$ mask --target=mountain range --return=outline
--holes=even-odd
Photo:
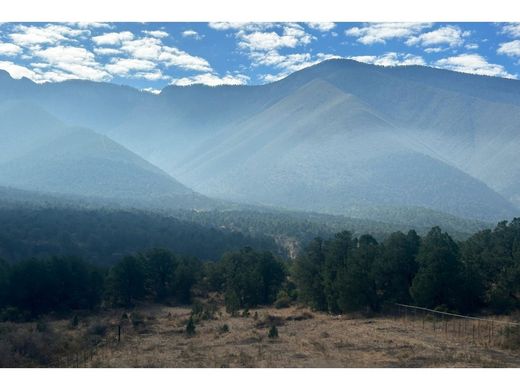
[[[36,84],[27,79],[16,80],[0,70],[0,185],[28,190],[119,199],[136,199],[181,207],[215,207],[218,199],[287,209],[302,210],[377,219],[378,213],[389,215],[389,210],[429,210],[463,218],[490,221],[511,218],[519,213],[520,195],[520,81],[465,74],[420,66],[382,67],[346,60],[329,60],[297,72],[277,82],[256,86],[167,86],[158,96],[119,85],[75,80],[58,83]]]

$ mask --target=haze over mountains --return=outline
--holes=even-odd
[[[280,81],[262,86],[166,87],[159,96],[122,86],[82,81],[37,85],[26,79],[15,80],[0,70],[0,185],[30,190],[111,198],[162,199],[174,195],[178,206],[193,207],[187,200],[196,198],[200,205],[212,206],[210,197],[285,208],[375,218],[392,210],[430,210],[463,218],[491,221],[510,218],[518,214],[520,205],[520,87],[519,81],[464,74],[418,66],[386,68],[345,60],[330,60],[295,73]]]

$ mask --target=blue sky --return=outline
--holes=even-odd
[[[0,69],[6,70],[15,78],[26,77],[36,82],[57,82],[69,79],[85,79],[123,84],[154,92],[170,84],[185,85],[200,83],[211,85],[228,84],[261,84],[277,80],[295,71],[330,58],[348,58],[384,66],[423,65],[470,73],[511,78],[520,78],[520,23],[286,23],[239,23],[214,22],[206,23],[0,23]]]

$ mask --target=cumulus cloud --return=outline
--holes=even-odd
[[[507,23],[509,24],[505,24],[501,29],[501,33],[509,35],[513,37],[520,37],[520,23]]]
[[[157,95],[161,93],[161,91],[160,89],[156,89],[151,87],[149,87],[141,89],[141,91]]]
[[[407,38],[420,32],[425,29],[430,27],[431,23],[400,23],[387,22],[383,23],[370,23],[366,24],[362,27],[354,27],[344,31],[347,36],[358,37],[357,41],[366,45],[371,45],[377,43],[385,43],[389,40],[398,38],[402,39]]]
[[[274,31],[268,32],[262,32],[258,31],[247,33],[243,31],[239,32],[237,36],[239,40],[238,46],[243,49],[248,49],[254,51],[268,51],[286,47],[287,48],[295,48],[296,46],[309,44],[314,37],[303,30],[305,29],[291,26],[287,26],[283,28],[283,32],[281,35]]]
[[[113,29],[114,27],[115,26],[109,23],[93,22],[72,22],[67,24],[72,26],[76,26],[82,29]]]
[[[161,70],[157,69],[156,69],[150,72],[138,72],[133,75],[134,76],[132,77],[145,79],[151,81],[165,80],[169,80],[171,78],[170,77],[163,74]]]
[[[223,31],[226,30],[231,30],[254,31],[259,31],[271,28],[275,26],[275,23],[265,22],[266,23],[261,23],[245,22],[247,23],[239,22],[210,22],[208,24],[210,28]]]
[[[108,81],[115,76],[131,78],[140,78],[152,81],[171,79],[162,72],[164,68],[172,67],[214,75],[213,70],[208,61],[202,57],[194,56],[178,48],[164,45],[161,39],[167,36],[167,32],[160,30],[143,30],[137,38],[131,31],[114,31],[96,35],[91,38],[93,46],[89,51],[82,40],[92,34],[87,28],[113,28],[113,26],[94,23],[71,23],[67,24],[48,24],[44,26],[17,25],[12,28],[9,35],[11,43],[0,42],[0,56],[15,56],[20,55],[19,59],[31,61],[30,68],[6,61],[2,65],[16,75],[23,75],[37,82],[60,81],[71,79],[87,79],[97,81]],[[226,84],[233,81],[232,76],[226,76],[222,79]],[[206,76],[208,82],[216,82],[214,77]],[[96,56],[104,57],[102,63],[98,62]]]
[[[62,75],[62,77],[71,78],[87,79],[97,81],[109,80],[110,76],[95,59],[94,54],[82,47],[64,46],[57,46],[44,49],[39,49],[32,52],[34,56],[44,60],[55,68],[59,69],[68,73],[67,75]]]
[[[193,56],[186,52],[174,47],[163,45],[160,39],[151,37],[145,37],[145,38],[126,40],[122,43],[119,49],[131,57],[137,59],[141,59],[159,62],[168,67],[173,66],[184,69],[197,71],[210,72],[212,69],[208,61],[201,57]]]
[[[347,58],[360,62],[362,62],[382,66],[396,66],[419,65],[425,65],[426,63],[422,57],[407,53],[389,52],[379,56],[370,55],[360,56],[352,56]]]
[[[15,56],[19,54],[23,51],[22,48],[14,44],[10,43],[4,43],[0,42],[0,56],[8,56],[10,57]]]
[[[169,36],[170,35],[166,32],[161,30],[148,31],[150,30],[144,30],[143,33],[150,36],[157,38],[164,38]]]
[[[10,61],[0,61],[0,69],[7,71],[11,76],[12,78],[19,79],[23,77],[30,78],[28,79],[34,80],[38,78],[35,72],[23,66],[14,63]]]
[[[504,77],[505,78],[517,78],[516,75],[508,73],[503,65],[489,63],[485,58],[477,54],[462,54],[460,55],[441,59],[435,62],[435,66],[442,68],[464,73],[468,73],[480,75]]]
[[[211,71],[212,69],[209,63],[206,59],[197,56],[193,56],[183,51],[173,47],[164,47],[162,52],[159,57],[159,60],[163,62],[167,66],[173,66],[178,67],[183,69],[199,71],[203,72],[206,71]]]
[[[50,24],[42,27],[21,25],[15,26],[13,30],[14,32],[9,35],[12,41],[19,46],[28,47],[45,44],[57,44],[66,41],[70,41],[81,36],[90,34],[90,30],[74,29],[66,25]]]
[[[331,30],[335,28],[336,26],[336,24],[332,22],[310,22],[306,24],[310,27],[310,28],[318,30],[322,32],[326,32]]]
[[[503,54],[509,56],[516,57],[520,57],[520,40],[516,40],[509,42],[501,43],[497,51],[498,54]]]
[[[423,50],[427,53],[438,53],[447,50],[447,49],[440,47],[429,47],[431,48],[426,48]]]
[[[132,40],[134,37],[133,33],[126,31],[121,32],[117,32],[107,33],[93,37],[92,40],[96,45],[103,46],[111,46],[120,45],[124,42]]]
[[[451,47],[460,46],[464,41],[463,36],[467,35],[467,33],[463,32],[460,27],[456,26],[445,26],[435,30],[423,33],[417,36],[411,37],[407,39],[406,44],[410,46],[413,45],[430,46],[441,45],[445,44]]]
[[[186,86],[196,84],[202,84],[210,86],[227,85],[243,85],[248,83],[249,77],[245,75],[241,74],[228,74],[222,77],[215,74],[209,73],[205,73],[192,76],[175,79],[172,80],[172,85],[182,86]]]
[[[115,60],[111,63],[106,65],[105,68],[112,74],[120,76],[124,76],[128,75],[131,71],[146,71],[151,70],[155,68],[155,64],[151,61],[138,59],[124,59],[120,58]]]
[[[117,49],[111,48],[99,47],[95,47],[94,46],[93,51],[96,55],[105,56],[112,56],[117,55],[122,53],[122,51]]]
[[[182,32],[182,36],[188,38],[192,38],[197,40],[201,40],[202,39],[202,35],[200,35],[197,31],[191,30],[186,30]]]

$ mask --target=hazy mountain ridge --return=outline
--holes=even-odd
[[[417,66],[386,68],[345,60],[331,60],[297,72],[280,81],[262,86],[183,87],[169,86],[158,96],[121,86],[80,81],[38,85],[26,80],[12,80],[0,75],[0,82],[9,86],[0,90],[1,100],[29,99],[71,125],[88,126],[118,142],[194,189],[205,194],[245,202],[332,213],[346,213],[383,206],[396,209],[428,208],[464,217],[491,220],[504,219],[517,214],[520,200],[520,163],[514,156],[520,148],[520,82],[465,74]]]
[[[0,147],[0,185],[42,192],[122,199],[143,199],[147,201],[159,198],[170,199],[185,197],[203,199],[204,197],[194,193],[161,170],[112,140],[89,129],[67,126],[39,107],[31,103],[20,101],[1,107],[0,130],[5,137]]]

